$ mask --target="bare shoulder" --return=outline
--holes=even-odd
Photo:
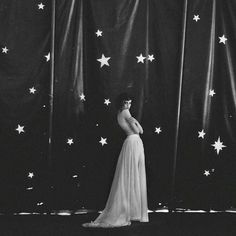
[[[128,109],[123,109],[125,110],[121,111],[120,115],[122,115],[120,116],[126,119],[130,118],[131,116],[131,115]]]

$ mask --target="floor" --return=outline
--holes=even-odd
[[[0,215],[0,236],[42,236],[52,235],[59,236],[78,236],[82,235],[87,236],[99,235],[120,236],[138,236],[142,235],[153,236],[160,235],[183,236],[187,235],[196,236],[236,236],[236,214],[223,212],[224,213],[149,213],[150,221],[149,223],[132,222],[131,226],[111,229],[93,228],[85,228],[81,227],[81,224],[92,220],[99,214],[93,213],[65,216],[51,215]]]

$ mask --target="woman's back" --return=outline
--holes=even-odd
[[[135,133],[131,128],[129,124],[128,119],[131,118],[131,115],[128,109],[126,109],[119,112],[118,112],[117,116],[117,120],[119,125],[122,129],[127,135],[135,134]]]

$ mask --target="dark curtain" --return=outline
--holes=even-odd
[[[236,7],[236,1],[220,1],[189,1],[186,34],[184,73],[182,95],[180,126],[180,134],[178,140],[179,146],[177,170],[178,182],[177,180],[178,198],[195,206],[208,208],[212,206],[216,208],[224,208],[235,204],[235,199],[236,190],[234,182],[236,176],[235,143],[236,139],[235,114],[236,103],[235,76],[235,43],[236,35],[234,30],[236,19],[235,11]],[[213,146],[219,137],[224,146],[218,155]],[[199,14],[201,19],[197,23],[192,20],[194,14]],[[198,132],[203,129],[205,133],[204,139],[198,137]],[[219,42],[223,34],[228,39],[224,44]],[[209,96],[209,90],[214,90],[215,96]],[[205,171],[209,171],[209,175],[204,175]]]
[[[47,2],[43,10],[31,1],[18,2],[3,0],[0,4],[0,45],[9,49],[8,53],[0,53],[0,85],[1,158],[1,184],[11,195],[19,198],[18,203],[27,202],[36,207],[102,209],[107,199],[120,149],[125,136],[117,125],[115,103],[116,96],[121,92],[129,92],[133,98],[131,112],[140,122],[145,130],[142,136],[145,150],[149,209],[153,209],[174,202],[176,206],[203,208],[217,207],[224,208],[235,204],[235,190],[234,183],[236,166],[234,157],[235,149],[235,110],[236,106],[235,77],[235,15],[236,1],[212,0],[183,0],[179,1],[167,0],[64,0],[56,1],[55,52],[55,61],[47,62],[45,56],[50,52],[51,14],[51,2]],[[55,66],[53,105],[49,108],[50,74],[50,62]],[[48,152],[48,140],[49,114],[52,110],[52,156]],[[219,137],[224,147],[217,152],[213,146]],[[102,66],[98,60],[103,56],[110,57],[108,64]],[[15,130],[20,123],[26,132],[20,134]],[[1,202],[10,204],[13,200],[2,197]],[[26,175],[31,171],[35,173],[34,179],[29,179]],[[99,142],[101,138],[106,138],[107,144],[102,146]],[[141,54],[146,58],[141,64],[137,58]],[[36,94],[29,93],[29,88],[36,87]],[[225,43],[220,43],[220,39],[224,34],[227,39]],[[33,191],[25,191],[29,184],[34,186]],[[97,37],[96,30],[102,30],[102,36]],[[205,132],[204,138],[198,137],[201,130]],[[194,15],[199,15],[200,21],[193,20]],[[110,99],[110,105],[104,104],[105,99]],[[149,55],[153,55],[155,59],[148,61]],[[214,96],[209,95],[210,90],[214,90]],[[160,133],[154,131],[158,128],[162,129]],[[48,158],[52,163],[48,169]]]
[[[50,51],[50,37],[51,5],[49,1],[47,5],[43,10],[38,9],[37,3],[29,0],[24,1],[10,0],[2,0],[0,3],[0,46],[1,50],[0,55],[0,155],[0,190],[1,188],[0,205],[1,210],[37,208],[37,203],[44,201],[44,186],[47,177],[47,160],[48,152],[47,148],[48,138],[48,113],[49,109],[48,102],[49,98],[50,64],[46,57]],[[34,178],[28,177],[29,173],[34,173]],[[18,125],[24,129],[17,131]],[[7,49],[6,53],[2,51],[4,47]]]

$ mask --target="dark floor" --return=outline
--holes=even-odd
[[[196,236],[236,236],[236,214],[232,213],[150,213],[150,222],[147,223],[133,222],[131,226],[112,229],[92,228],[85,228],[81,227],[81,224],[92,220],[98,215],[93,213],[79,215],[65,216],[35,215],[19,216],[0,216],[0,236],[39,236],[37,235],[44,236],[50,235],[61,236],[99,235],[116,236],[135,236],[146,235],[144,236],[160,235],[183,236],[187,235]]]

